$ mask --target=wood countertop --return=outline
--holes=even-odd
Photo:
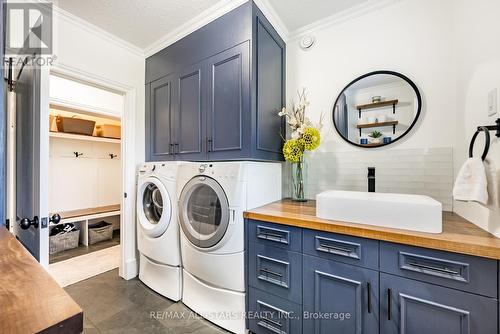
[[[76,303],[56,282],[50,275],[29,253],[14,236],[0,225],[0,333],[81,333],[83,329],[83,311]]]
[[[304,203],[293,202],[289,200],[282,200],[244,213],[245,218],[311,229],[391,242],[459,253],[500,260],[500,239],[485,231],[456,214],[448,212],[443,212],[443,233],[435,234],[396,229],[353,223],[327,220],[316,217],[316,208],[314,199]]]

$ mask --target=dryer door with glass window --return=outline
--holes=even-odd
[[[171,199],[165,187],[159,179],[155,177],[149,177],[139,181],[137,200],[137,210],[138,220],[142,230],[148,237],[160,237],[167,229],[171,220],[172,210],[172,206]]]
[[[192,179],[186,184],[181,193],[179,202],[180,208],[180,223],[183,233],[192,244],[201,248],[208,248],[216,246],[225,236],[229,223],[229,204],[223,188],[213,178],[202,176],[197,176]]]

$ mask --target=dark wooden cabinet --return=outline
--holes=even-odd
[[[285,44],[258,8],[250,1],[161,51],[146,60],[146,88],[149,98],[146,102],[146,161],[165,160],[282,160],[282,133],[285,121],[277,114],[285,102]],[[163,97],[167,94],[166,87],[159,91],[157,86],[168,82],[169,98]]]

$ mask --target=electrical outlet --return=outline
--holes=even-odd
[[[496,114],[497,114],[497,102],[498,92],[497,88],[495,88],[488,93],[488,116],[492,116]]]

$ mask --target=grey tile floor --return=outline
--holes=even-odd
[[[104,333],[135,333],[212,334],[227,333],[227,332],[205,320],[198,317],[193,312],[180,302],[175,303],[163,297],[151,290],[136,278],[128,281],[119,277],[118,270],[113,270],[64,288],[82,308],[84,312],[84,334]]]

